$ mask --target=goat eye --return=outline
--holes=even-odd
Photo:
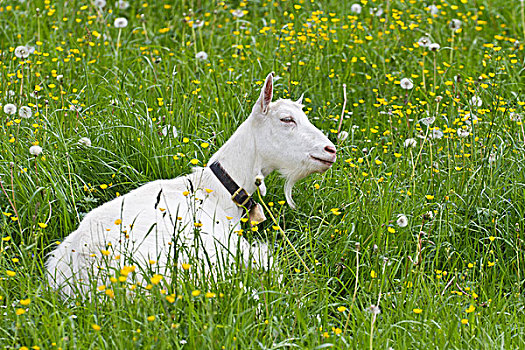
[[[296,124],[295,120],[291,117],[284,117],[286,118],[281,118],[280,120],[285,123],[290,124]]]

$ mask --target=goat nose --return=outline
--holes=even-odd
[[[336,150],[335,147],[331,146],[327,146],[323,149],[327,152],[331,154],[336,154]]]

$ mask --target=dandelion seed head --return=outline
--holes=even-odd
[[[407,148],[412,148],[416,146],[417,145],[417,141],[413,138],[409,138],[404,141],[404,147]]]
[[[94,3],[94,5],[100,8],[104,8],[106,5],[106,0],[95,0]]]
[[[239,9],[232,11],[232,15],[235,17],[240,18],[244,16],[244,11],[240,9]]]
[[[401,78],[400,85],[402,89],[408,90],[412,89],[414,85],[413,84],[412,80],[407,78],[403,78],[402,80]]]
[[[433,52],[435,52],[439,51],[440,47],[441,46],[437,43],[432,43],[428,45],[428,49]]]
[[[116,5],[120,10],[124,10],[128,9],[130,5],[128,1],[120,0],[116,3]]]
[[[199,60],[202,60],[203,61],[208,59],[208,55],[205,51],[201,51],[197,53],[196,52],[195,58]]]
[[[127,27],[128,23],[128,21],[127,19],[123,17],[118,17],[120,18],[116,18],[114,22],[114,27],[117,28],[123,28]]]
[[[353,4],[352,4],[350,9],[352,13],[360,14],[362,11],[362,6],[360,4],[356,3],[355,3]]]
[[[22,106],[19,111],[19,116],[22,118],[30,118],[32,115],[32,111],[30,107],[26,106]]]
[[[83,137],[79,139],[78,143],[82,145],[87,147],[91,147],[92,143],[90,139],[87,137]]]
[[[338,139],[341,141],[343,141],[347,139],[349,135],[350,134],[346,131],[341,131],[338,136]]]
[[[17,107],[13,104],[9,104],[11,103],[4,105],[4,107],[3,109],[5,114],[11,115],[15,114],[17,110]]]
[[[38,156],[42,153],[43,150],[42,147],[41,147],[37,145],[34,145],[29,148],[29,152],[31,155]]]
[[[403,228],[407,226],[408,224],[408,218],[403,214],[399,214],[397,219],[396,222],[399,227]]]
[[[418,45],[421,47],[428,47],[431,43],[430,39],[428,37],[424,36],[418,40]]]
[[[18,46],[17,48],[16,46],[14,53],[16,57],[21,58],[25,58],[29,57],[30,53],[28,48],[25,46]]]

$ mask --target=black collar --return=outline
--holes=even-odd
[[[222,167],[218,161],[216,161],[209,166],[213,173],[228,191],[231,195],[232,201],[238,206],[244,208],[249,211],[254,207],[256,203],[246,191],[235,183],[235,182],[227,172]]]

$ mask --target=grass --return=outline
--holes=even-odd
[[[132,1],[128,9],[119,9],[112,0],[102,9],[92,1],[35,1],[0,1],[0,99],[2,119],[0,137],[1,214],[0,269],[0,344],[9,349],[126,348],[396,348],[525,348],[523,285],[524,281],[525,151],[523,80],[524,42],[523,3],[501,1],[437,1],[437,16],[420,2],[396,0],[376,3],[363,0],[361,14],[353,13],[347,1],[205,1]],[[102,203],[154,179],[176,177],[191,171],[192,162],[203,165],[248,115],[266,74],[273,70],[281,79],[276,82],[276,97],[298,98],[304,91],[307,110],[312,122],[338,143],[338,161],[329,172],[304,179],[294,190],[298,210],[292,210],[283,203],[282,181],[274,175],[267,182],[269,190],[265,200],[312,273],[307,273],[296,255],[270,223],[261,226],[251,239],[274,241],[281,254],[282,282],[274,271],[262,274],[243,269],[212,284],[184,270],[173,285],[153,284],[148,292],[137,292],[132,299],[124,293],[128,282],[115,282],[91,302],[61,299],[44,283],[43,264],[53,246],[75,229],[84,214]],[[33,110],[29,119],[3,112],[8,103]],[[436,53],[416,44],[423,35],[441,46]],[[36,50],[25,59],[15,56],[16,46],[31,45]],[[344,99],[342,85],[347,84],[347,103],[340,136],[336,137]],[[128,25],[120,30],[112,25],[117,17],[128,18]],[[404,77],[412,80],[414,87],[405,91],[399,84]],[[28,152],[31,145],[39,145],[44,151],[36,157]],[[397,215],[407,215],[408,225],[400,228]],[[462,21],[459,30],[449,28],[453,18]],[[77,141],[88,136],[92,144],[88,148]],[[383,10],[379,17],[368,12],[376,6]],[[209,55],[204,61],[194,57],[202,50]],[[408,138],[415,138],[415,147],[404,147]],[[456,130],[466,130],[461,138]]]

